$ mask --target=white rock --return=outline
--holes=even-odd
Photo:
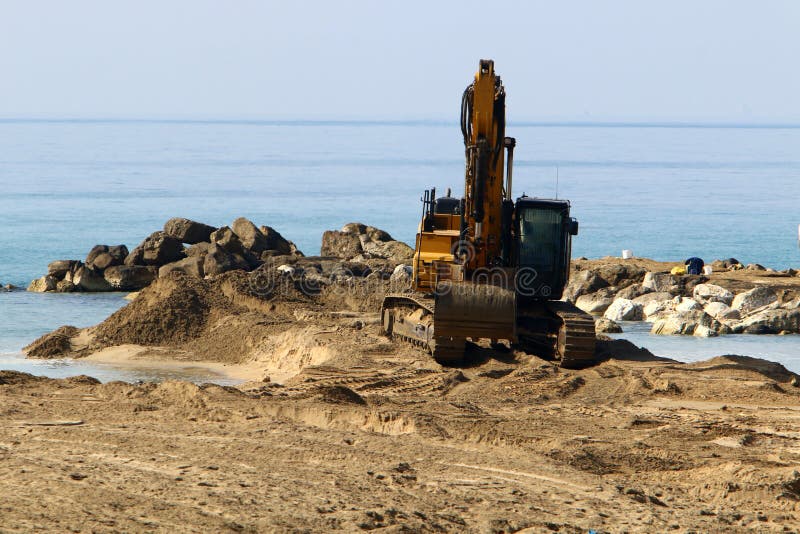
[[[292,276],[295,272],[295,268],[291,266],[284,264],[279,266],[276,270],[280,273],[282,274]]]
[[[634,303],[632,300],[618,298],[620,299],[615,299],[605,312],[604,317],[616,322],[623,321],[634,321],[642,319],[642,305]]]
[[[730,305],[734,297],[733,293],[717,285],[703,283],[694,287],[693,294],[694,299],[702,304],[713,302],[718,302]]]
[[[715,301],[707,303],[703,310],[711,316],[718,319],[724,314],[731,310],[730,306],[722,302]],[[738,310],[736,310],[736,311],[738,315]]]
[[[575,302],[575,306],[587,313],[599,315],[604,313],[615,300],[611,297],[603,296],[596,293],[584,295],[579,296]]]
[[[778,297],[771,288],[760,286],[735,296],[731,305],[732,308],[739,310],[743,317],[759,309],[769,305],[777,301]]]
[[[642,284],[643,288],[651,290],[655,292],[673,292],[679,290],[679,285],[677,277],[668,273],[657,273],[649,272],[645,274]]]
[[[700,310],[704,307],[695,300],[690,298],[682,298],[679,304],[675,308],[677,312],[687,312],[695,310]]]
[[[409,283],[413,275],[413,270],[412,266],[407,265],[403,264],[398,264],[394,269],[390,279],[393,283]]]
[[[665,292],[651,292],[635,297],[632,301],[641,305],[645,306],[649,303],[654,301],[658,302],[663,301],[670,301],[673,297],[671,293]]]
[[[722,324],[706,313],[701,310],[693,310],[688,312],[678,313],[655,321],[651,330],[651,334],[664,335],[673,335],[677,334],[686,335],[694,335],[700,337],[708,337],[730,332],[730,328]]]
[[[643,316],[645,321],[653,322],[665,314],[670,313],[674,311],[674,307],[671,301],[668,300],[664,301],[652,301],[647,303],[643,308]]]

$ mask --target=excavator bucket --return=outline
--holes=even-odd
[[[516,296],[514,291],[493,285],[470,283],[444,282],[437,286],[436,300],[434,318],[435,330],[434,334],[437,339],[450,338],[463,338],[514,339],[516,318]]]

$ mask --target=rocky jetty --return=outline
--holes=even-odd
[[[780,272],[754,264],[744,266],[737,259],[716,260],[711,264],[713,272],[709,275],[682,275],[670,274],[675,263],[638,259],[605,258],[600,260],[576,260],[570,282],[565,292],[565,298],[583,310],[598,317],[598,332],[617,332],[621,322],[640,321],[652,322],[651,333],[669,335],[675,334],[707,337],[734,333],[757,334],[783,334],[800,333],[800,279],[796,270],[790,269]]]
[[[325,232],[321,246],[323,257],[315,258],[293,267],[305,255],[292,243],[270,226],[257,226],[247,218],[237,218],[231,225],[218,228],[184,218],[172,218],[165,223],[163,229],[153,233],[131,251],[124,245],[95,245],[83,260],[56,260],[49,264],[47,274],[31,282],[27,291],[44,292],[76,292],[137,291],[146,287],[158,278],[177,271],[198,278],[212,278],[231,271],[252,272],[267,265],[266,270],[282,267],[281,275],[291,271],[297,275],[303,275],[306,282],[314,277],[319,284],[331,283],[331,274],[344,270],[364,276],[375,270],[392,273],[398,264],[410,262],[414,250],[406,244],[395,240],[385,231],[359,223],[349,223],[340,230]]]

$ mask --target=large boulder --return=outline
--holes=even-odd
[[[58,281],[55,277],[48,275],[39,278],[34,280],[28,285],[27,291],[32,292],[42,292],[55,291],[57,287]]]
[[[721,323],[702,310],[693,310],[685,312],[673,314],[655,321],[652,326],[651,333],[659,335],[692,335],[700,337],[710,337],[731,332],[730,328]]]
[[[267,238],[251,221],[242,217],[236,219],[232,224],[231,229],[238,237],[243,246],[258,256],[263,252],[269,249]]]
[[[377,228],[357,223],[349,223],[339,231],[326,231],[323,235],[321,249],[321,256],[333,256],[349,260],[372,258],[386,259],[396,264],[405,263],[410,263],[413,257],[414,250],[406,244],[395,240],[386,232]]]
[[[127,256],[124,263],[129,266],[136,265],[155,266],[159,267],[163,265],[177,261],[185,257],[184,247],[180,239],[173,237],[162,231],[157,231],[149,236]]]
[[[685,298],[677,297],[675,298],[680,299],[675,306],[675,310],[680,313],[703,309],[703,307],[700,303],[695,300],[690,298]]]
[[[634,265],[626,264],[613,264],[600,267],[594,270],[600,277],[606,281],[608,285],[620,288],[625,288],[632,285],[641,283],[646,273],[645,269]]]
[[[580,296],[593,293],[603,288],[608,287],[608,283],[595,272],[591,270],[587,270],[579,272],[571,277],[562,295],[565,300],[575,303]]]
[[[107,245],[97,245],[91,249],[85,260],[85,265],[89,268],[98,271],[102,271],[109,267],[124,264],[126,258],[129,254],[128,248],[124,245],[109,246]]]
[[[53,277],[59,281],[63,280],[65,277],[73,268],[78,262],[75,260],[59,260],[51,262],[48,266],[48,275]]]
[[[303,254],[292,241],[286,240],[278,231],[271,227],[267,226],[260,226],[259,229],[267,240],[267,246],[269,251],[276,251],[276,254],[281,255],[292,255],[303,256]]]
[[[607,296],[600,292],[597,292],[589,294],[585,294],[578,297],[574,305],[587,313],[596,315],[600,315],[604,313],[614,301],[614,296]]]
[[[244,245],[237,234],[228,226],[223,226],[212,233],[210,237],[210,241],[212,245],[216,245],[230,254],[244,254]],[[211,252],[212,247],[209,247],[207,253]]]
[[[702,304],[705,304],[713,302],[723,303],[729,306],[732,302],[734,297],[733,293],[718,285],[706,283],[702,283],[695,286],[693,292],[694,299]]]
[[[728,305],[722,302],[710,302],[704,306],[704,311],[716,319],[729,321],[741,319],[739,310],[733,309]]]
[[[98,292],[111,291],[113,288],[105,278],[103,272],[90,268],[86,265],[82,265],[75,270],[72,274],[70,281],[78,291],[93,292]]]
[[[603,316],[607,319],[617,322],[622,321],[637,321],[642,319],[642,306],[627,299],[618,299],[620,298],[614,300],[605,312]]]
[[[619,298],[625,298],[631,300],[633,300],[641,296],[648,294],[652,292],[652,290],[643,287],[641,283],[637,283],[630,285],[619,291],[616,295]]]
[[[647,289],[653,292],[666,292],[675,295],[679,294],[681,290],[681,284],[678,276],[667,273],[663,273],[647,272],[644,276],[642,284],[643,288]]]
[[[778,296],[770,287],[760,286],[740,294],[736,295],[732,302],[731,307],[740,311],[741,315],[745,316],[755,311],[778,301]]]
[[[210,241],[210,234],[216,230],[214,227],[184,218],[172,218],[167,221],[164,226],[164,232],[168,235],[177,239],[183,243],[189,244],[193,244]]]
[[[595,323],[595,333],[622,333],[623,331],[620,325],[614,321],[603,317],[598,319]]]
[[[204,278],[204,265],[205,257],[201,256],[191,256],[180,260],[160,267],[158,273],[158,277],[166,277],[170,272],[179,271],[192,276],[200,278]]]
[[[643,319],[648,322],[654,322],[659,319],[661,319],[675,312],[675,303],[671,300],[667,299],[665,300],[653,300],[644,304],[642,310]]]
[[[158,272],[156,267],[152,266],[130,265],[123,265],[109,267],[103,274],[106,281],[113,290],[124,291],[134,291],[142,289],[154,281]]]
[[[766,309],[754,313],[735,325],[733,329],[735,333],[756,334],[800,333],[800,309]]]
[[[652,302],[656,302],[669,301],[673,299],[673,295],[667,292],[649,292],[631,299],[634,303],[641,304],[643,307]]]
[[[208,254],[204,257],[203,264],[203,271],[205,276],[216,276],[223,273],[234,270],[243,270],[247,271],[251,270],[251,266],[248,262],[242,255],[229,252],[219,244],[215,244],[210,247]]]

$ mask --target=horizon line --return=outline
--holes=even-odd
[[[448,126],[457,125],[459,121],[437,118],[412,118],[408,119],[390,118],[381,119],[347,118],[271,117],[251,118],[216,116],[203,117],[197,116],[150,116],[138,117],[121,115],[97,116],[20,115],[0,114],[0,124],[27,123],[66,123],[89,124],[117,123],[209,124],[296,126],[354,126],[358,125],[383,126]],[[679,128],[795,129],[800,128],[800,122],[750,121],[679,120],[675,121],[661,120],[552,120],[509,120],[507,125],[518,127],[583,127],[606,128]]]

